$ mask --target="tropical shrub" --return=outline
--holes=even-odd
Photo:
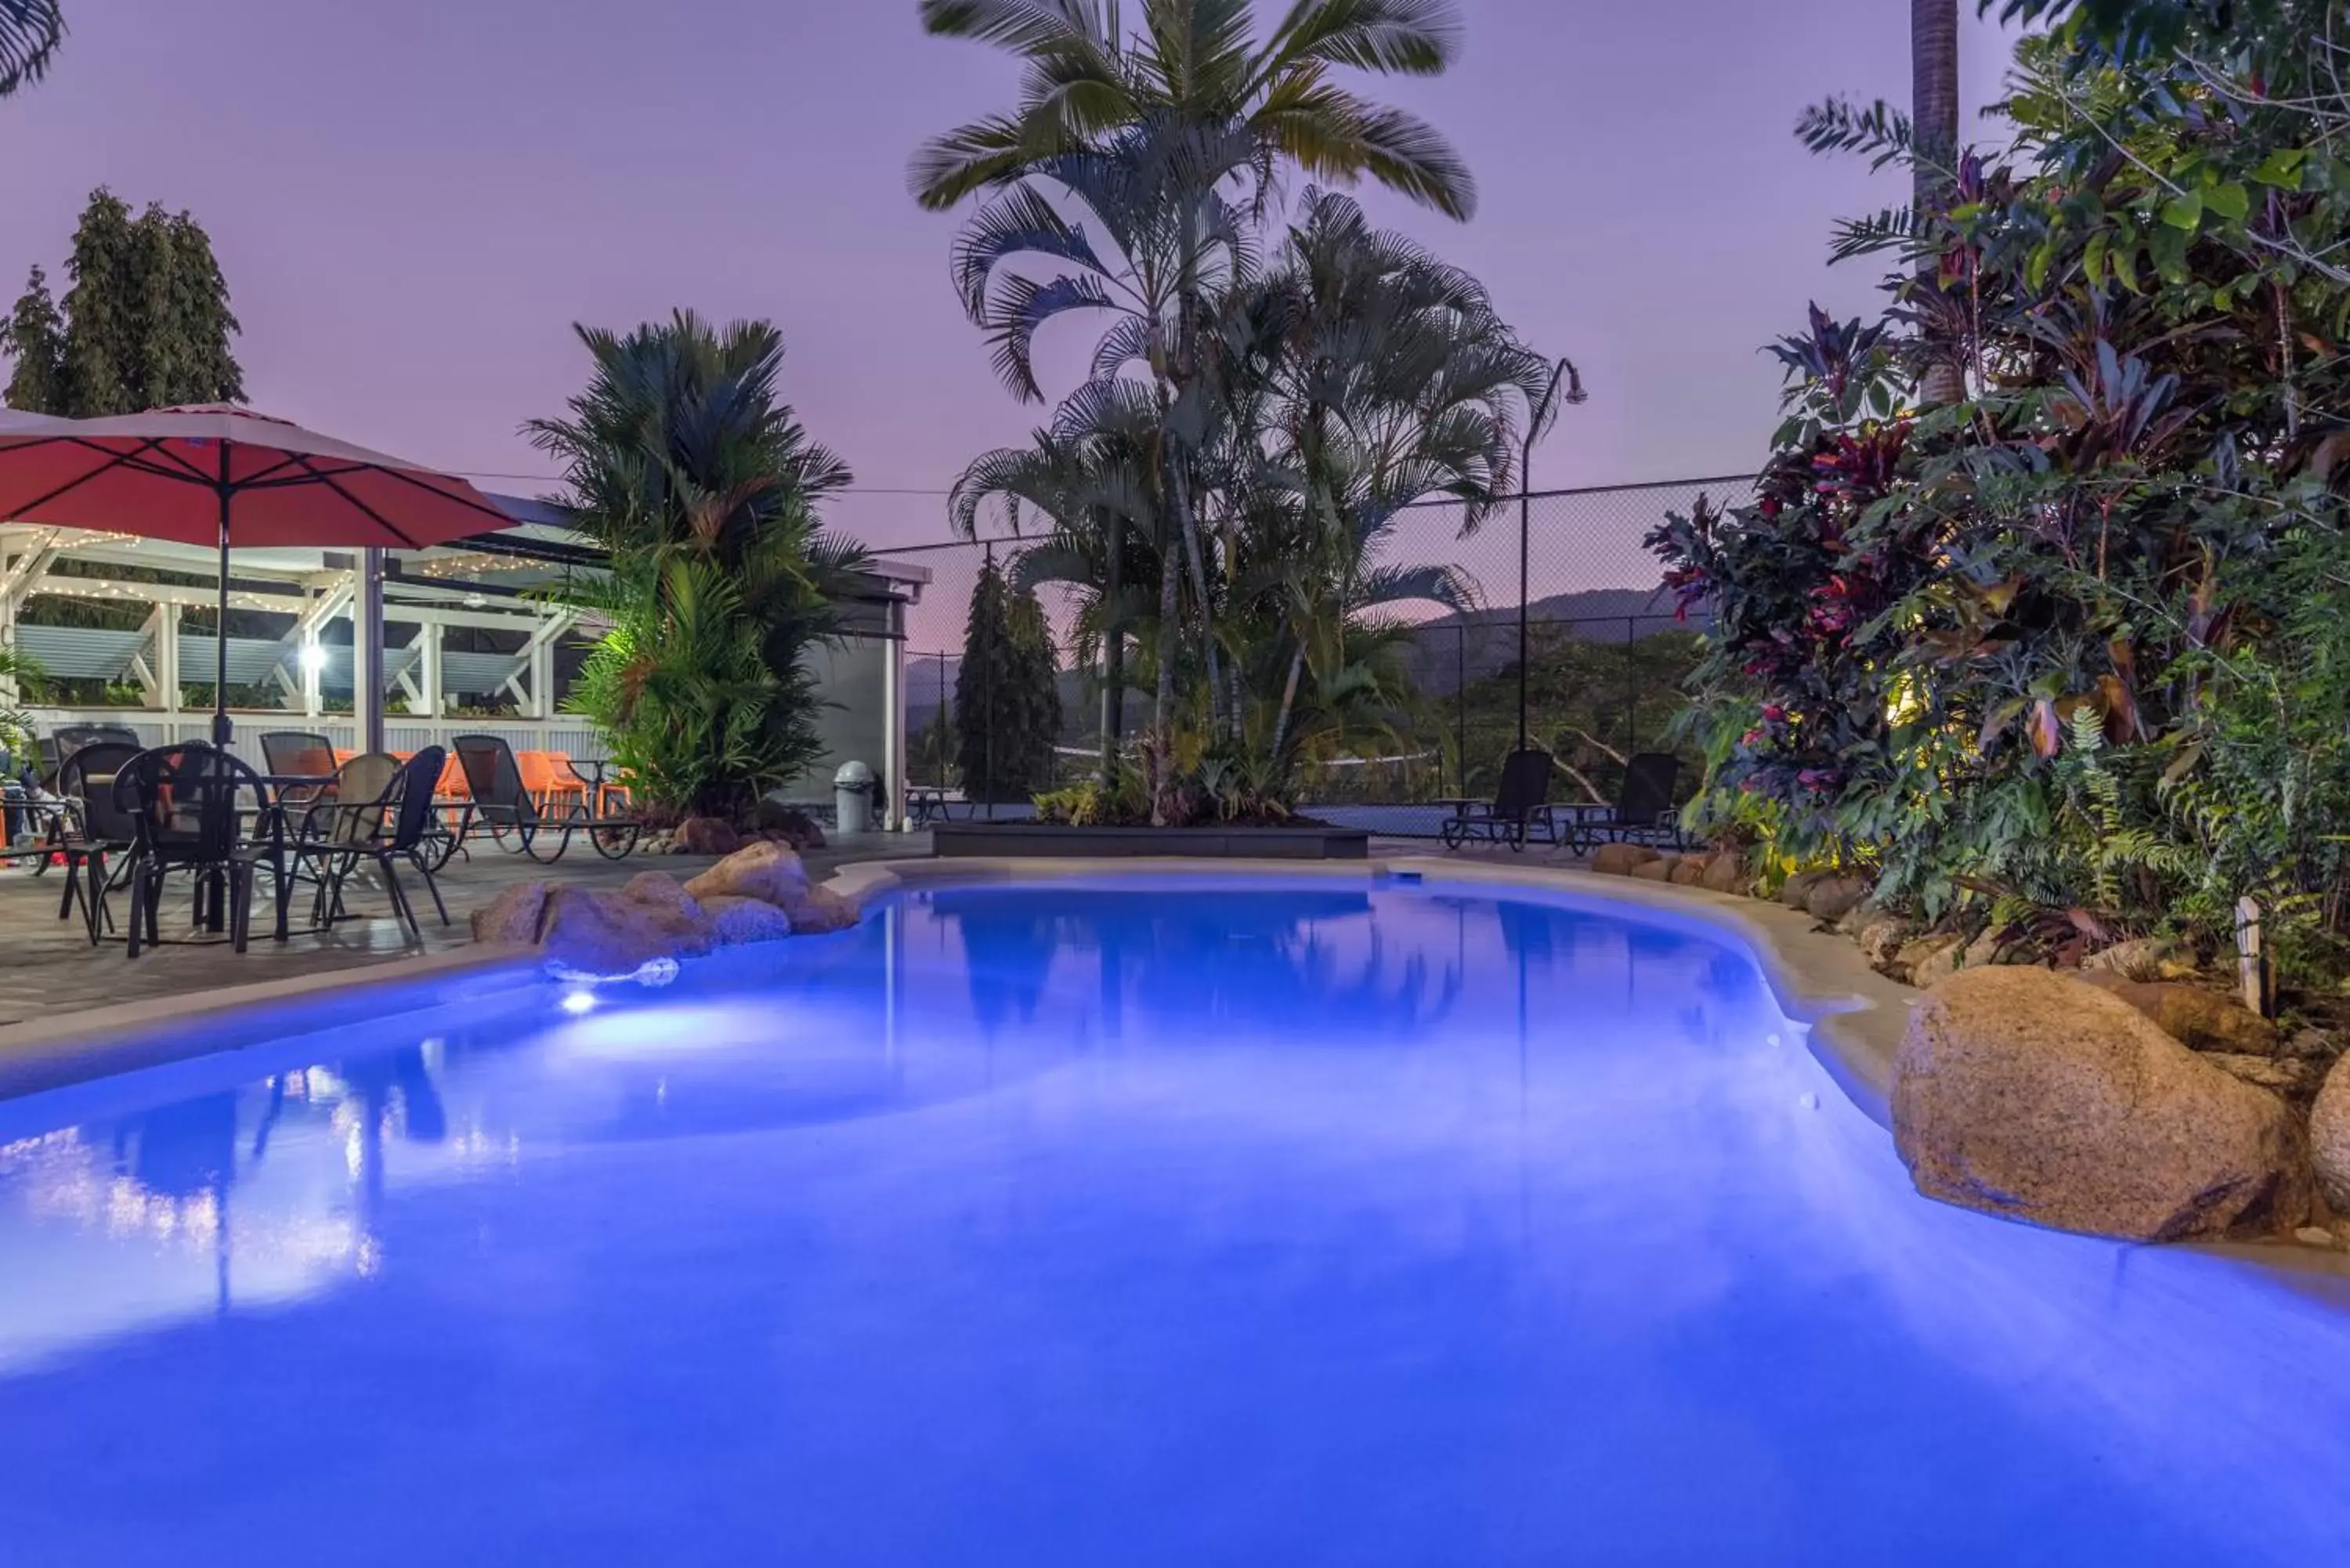
[[[2341,343],[2350,326],[2350,276],[2338,263],[2350,189],[2314,0],[2079,8],[2025,2],[2010,9],[2063,14],[2052,30],[2022,44],[2005,111],[2017,138],[2002,159],[1917,146],[1898,114],[1832,103],[1806,117],[1810,141],[1894,161],[1942,160],[1939,204],[1847,223],[1838,252],[1899,258],[1882,319],[1841,325],[1820,317],[1782,348],[1791,383],[1776,452],[1751,504],[1670,520],[1653,538],[1684,596],[1709,600],[1718,619],[1700,686],[1713,749],[1706,811],[1761,826],[1786,859],[1828,859],[1876,873],[1882,898],[2034,931],[2059,957],[2158,925],[2219,948],[2248,896],[2292,966],[2327,971],[2343,930],[2350,796],[2343,623],[2350,399]],[[1908,393],[1935,367],[1959,375],[1960,401],[1916,407]]]
[[[822,703],[806,658],[840,628],[838,604],[862,553],[820,530],[815,503],[851,481],[846,466],[811,439],[777,392],[784,350],[780,334],[767,322],[738,322],[718,330],[688,310],[624,335],[580,327],[595,371],[566,418],[526,426],[537,445],[563,464],[570,493],[557,504],[608,553],[608,575],[567,588],[566,599],[604,627],[567,702],[608,735],[615,759],[661,807],[746,819],[764,793],[801,774],[823,752],[815,720]]]

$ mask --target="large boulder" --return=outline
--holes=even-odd
[[[1596,874],[1622,876],[1633,875],[1638,867],[1661,858],[1659,852],[1647,846],[1627,843],[1610,842],[1599,845],[1593,855],[1591,868]]]
[[[1674,863],[1668,875],[1668,881],[1676,885],[1695,887],[1702,884],[1711,862],[1709,857],[1698,855],[1683,856]]]
[[[2109,970],[2084,971],[2079,979],[2119,997],[2188,1046],[2199,1050],[2256,1055],[2276,1055],[2287,1038],[2275,1024],[2247,1009],[2234,998],[2203,987],[2180,982],[2132,981],[2123,971]]]
[[[574,886],[557,886],[548,896],[540,936],[544,954],[550,966],[601,979],[631,975],[656,961],[672,961],[707,951],[712,944],[712,933],[706,920],[685,920],[669,911],[617,896],[599,895]]]
[[[1814,919],[1833,923],[1842,919],[1868,896],[1869,884],[1856,878],[1837,877],[1824,878],[1811,886],[1805,896],[1804,909]]]
[[[770,795],[760,802],[754,815],[754,825],[763,835],[801,852],[826,847],[827,840],[821,826],[804,811]]]
[[[703,902],[716,944],[723,948],[784,939],[795,934],[792,919],[784,910],[761,899],[718,895]]]
[[[2276,1094],[2293,1105],[2306,1108],[2318,1094],[2328,1074],[2328,1063],[2314,1059],[2202,1051],[2199,1059],[2242,1081]]]
[[[474,911],[469,919],[473,939],[476,942],[531,946],[538,942],[551,885],[544,880],[518,884],[503,891],[487,907]]]
[[[2350,1217],[2350,1054],[2336,1060],[2316,1097],[2310,1117],[2309,1133],[2317,1184],[2326,1202],[2337,1216]]]
[[[699,899],[730,897],[755,898],[785,909],[809,892],[809,878],[798,855],[784,845],[763,841],[737,850],[686,884],[685,890]]]
[[[1679,857],[1659,856],[1655,858],[1634,865],[1628,874],[1634,878],[1661,882],[1671,881],[1673,869],[1679,862]]]
[[[2308,1147],[2297,1119],[2280,1098],[2206,1063],[2116,996],[2035,967],[1964,970],[1933,989],[1915,1008],[1895,1064],[1892,1106],[1897,1146],[1919,1191],[1947,1202],[2060,1229],[2148,1241],[2287,1232],[2303,1220],[2311,1204]]]
[[[674,831],[672,848],[674,853],[710,857],[724,857],[736,853],[742,846],[741,836],[731,824],[714,817],[692,816],[681,821]]]

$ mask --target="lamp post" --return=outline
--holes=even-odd
[[[1588,397],[1576,370],[1569,359],[1561,358],[1551,371],[1542,393],[1533,406],[1523,437],[1520,474],[1521,528],[1517,634],[1518,683],[1516,751],[1528,749],[1530,642],[1529,635],[1530,533],[1533,449],[1555,422],[1562,404],[1580,404]]]

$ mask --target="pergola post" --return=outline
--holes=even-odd
[[[421,696],[422,717],[437,722],[445,713],[444,681],[444,626],[436,618],[427,618],[419,624],[416,632],[420,652],[418,675]]]
[[[894,599],[887,606],[884,629],[883,665],[884,724],[882,782],[885,794],[883,830],[903,830],[906,791],[906,712],[904,671],[904,605]]]
[[[353,660],[354,711],[357,749],[364,753],[384,751],[383,558],[381,549],[370,548],[361,553],[353,607]]]

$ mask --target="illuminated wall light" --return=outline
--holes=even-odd
[[[300,666],[305,673],[315,676],[324,671],[328,663],[328,657],[327,649],[322,644],[307,643],[301,648],[298,655]]]

